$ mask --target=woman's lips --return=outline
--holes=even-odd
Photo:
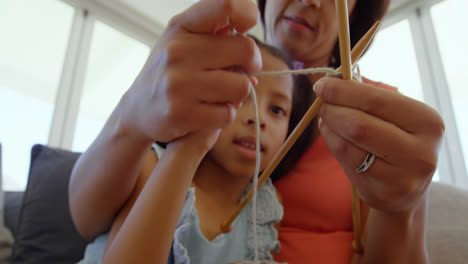
[[[295,16],[285,16],[284,19],[285,22],[293,29],[300,31],[304,30],[308,30],[313,31],[314,29],[313,27],[308,24],[305,20],[299,17]]]

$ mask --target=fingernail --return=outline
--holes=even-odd
[[[258,85],[258,81],[257,77],[253,76],[250,76],[250,80],[253,85],[253,86],[257,86]]]
[[[215,31],[214,33],[215,35],[226,36],[232,35],[232,29],[230,25],[225,25],[227,26],[224,26],[216,30]]]
[[[313,86],[313,89],[316,94],[317,95],[321,94],[322,90],[323,90],[324,82],[322,80],[318,80]]]
[[[318,121],[318,125],[319,129],[321,128],[322,124],[322,118],[320,117]]]

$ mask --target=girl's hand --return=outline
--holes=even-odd
[[[444,124],[439,114],[433,109],[425,104],[394,92],[353,81],[346,81],[334,78],[323,78],[315,84],[314,90],[325,102],[320,112],[321,122],[319,121],[320,130],[330,150],[343,167],[351,182],[356,188],[361,199],[367,203],[370,207],[379,211],[392,214],[412,212],[417,208],[420,201],[426,197],[424,194],[437,167],[438,153],[444,131]],[[375,154],[376,158],[373,164],[366,172],[359,173],[355,170],[362,163],[368,152]]]
[[[260,71],[262,66],[260,52],[253,40],[244,36],[226,34],[231,27],[240,32],[245,32],[255,25],[259,15],[256,5],[250,0],[202,0],[171,20],[167,28],[152,51],[145,65],[137,78],[120,102],[116,109],[117,131],[124,135],[130,135],[138,140],[150,142],[155,141],[168,142],[203,129],[214,130],[228,126],[235,118],[234,106],[242,102],[249,93],[249,78],[242,73],[229,70],[236,66],[248,73]]]

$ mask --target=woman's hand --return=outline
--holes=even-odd
[[[168,142],[202,129],[218,129],[228,126],[235,118],[235,106],[242,102],[249,93],[249,79],[245,74],[228,70],[234,67],[241,68],[245,73],[258,72],[262,68],[260,52],[253,40],[244,36],[225,34],[231,27],[240,32],[245,32],[255,25],[258,19],[258,11],[256,5],[250,0],[202,0],[171,20],[167,28],[152,51],[145,65],[127,93],[123,97],[116,110],[118,123],[116,126],[120,134],[129,135],[142,141],[156,141]]]
[[[418,207],[426,196],[425,192],[437,167],[438,154],[444,130],[444,124],[439,114],[433,109],[425,104],[407,97],[398,93],[353,81],[346,81],[334,78],[324,78],[315,84],[314,89],[318,96],[325,101],[320,113],[321,121],[319,125],[322,134],[330,150],[343,167],[351,182],[356,188],[360,197],[369,207],[388,214],[411,213]],[[368,152],[375,154],[375,161],[367,171],[360,173],[356,171],[366,156]]]

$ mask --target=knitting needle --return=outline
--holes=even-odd
[[[339,39],[340,56],[343,69],[342,72],[342,76],[343,80],[352,80],[352,65],[350,51],[350,45],[349,22],[348,17],[349,19],[348,11],[347,0],[335,0],[336,6],[336,12],[338,20],[339,34],[338,33]],[[360,254],[362,253],[361,236],[360,205],[360,202],[355,187],[351,184],[352,212],[354,237],[354,241],[352,243],[353,252],[354,251]]]
[[[317,98],[296,127],[286,140],[282,147],[265,169],[259,178],[257,190],[258,190],[271,174],[276,167],[308,125],[319,111],[323,103],[322,98]],[[377,21],[361,39],[355,46],[352,51],[351,54],[353,62],[357,61],[366,49],[380,26],[380,21]],[[221,225],[221,232],[224,233],[230,232],[232,223],[252,198],[253,192],[251,188],[231,216],[223,223]],[[336,70],[341,71],[341,67]]]

